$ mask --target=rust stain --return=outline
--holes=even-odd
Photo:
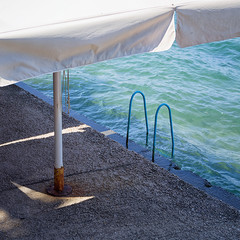
[[[62,192],[64,188],[64,167],[60,167],[62,168],[54,168],[54,190],[59,191],[57,192]]]

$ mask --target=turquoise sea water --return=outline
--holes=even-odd
[[[158,53],[149,53],[107,61],[87,66],[77,68],[70,70],[70,92],[71,108],[76,111],[117,132],[125,137],[126,135],[129,100],[134,91],[139,90],[146,95],[148,118],[150,131],[148,148],[152,149],[152,142],[155,112],[160,103],[166,103],[171,107],[172,113],[175,142],[175,153],[174,162],[183,169],[193,171],[213,184],[228,190],[240,197],[240,39],[231,40],[181,49],[175,44],[169,51]],[[145,126],[142,99],[137,94],[133,102],[130,132],[130,139],[145,145]],[[162,109],[158,118],[157,150],[162,154],[171,157],[171,143],[167,109]],[[46,75],[25,82],[48,96],[52,98],[52,75]]]

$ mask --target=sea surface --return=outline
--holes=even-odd
[[[213,185],[219,186],[235,194],[240,197],[240,38],[181,49],[175,43],[170,50],[158,53],[149,53],[111,60],[70,70],[70,103],[72,109],[103,125],[126,137],[129,102],[132,94],[138,90],[143,92],[146,98],[149,127],[149,141],[148,148],[152,150],[152,144],[155,114],[158,107],[161,103],[166,103],[170,106],[172,113],[175,148],[173,161],[184,170],[190,170],[208,181]],[[137,93],[133,101],[130,131],[130,139],[145,146],[146,134],[143,106],[141,95]],[[171,143],[169,123],[167,108],[163,107],[159,113],[158,118],[156,150],[161,154],[171,158]],[[50,97],[53,97],[52,75],[46,75],[24,82]],[[65,90],[63,90],[63,104],[65,104]]]

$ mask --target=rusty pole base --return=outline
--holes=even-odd
[[[71,186],[67,185],[64,185],[63,189],[64,190],[60,191],[55,190],[54,186],[51,186],[48,188],[46,190],[47,193],[53,196],[59,197],[66,196],[72,193],[72,189]]]
[[[60,168],[54,168],[54,186],[50,186],[50,187],[46,189],[47,193],[54,196],[60,196],[58,197],[65,196],[66,196],[72,193],[72,189],[71,186],[67,185],[64,184],[64,168],[62,167]]]

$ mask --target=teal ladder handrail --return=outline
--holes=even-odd
[[[132,95],[130,100],[129,107],[128,122],[127,129],[126,144],[126,148],[128,148],[129,131],[130,126],[131,110],[132,106],[132,102],[134,97],[137,93],[141,94],[143,98],[144,108],[145,115],[146,129],[146,145],[148,145],[148,134],[149,130],[148,125],[147,113],[146,106],[146,100],[144,94],[140,91],[135,91]]]
[[[172,123],[171,110],[169,106],[166,104],[164,103],[160,105],[157,110],[155,116],[154,133],[153,145],[152,156],[152,162],[154,162],[155,148],[156,137],[157,121],[158,113],[159,111],[162,106],[166,106],[168,108],[169,116],[170,126],[171,132],[172,148],[172,152],[171,156],[173,159],[174,153],[174,143],[173,128]]]

